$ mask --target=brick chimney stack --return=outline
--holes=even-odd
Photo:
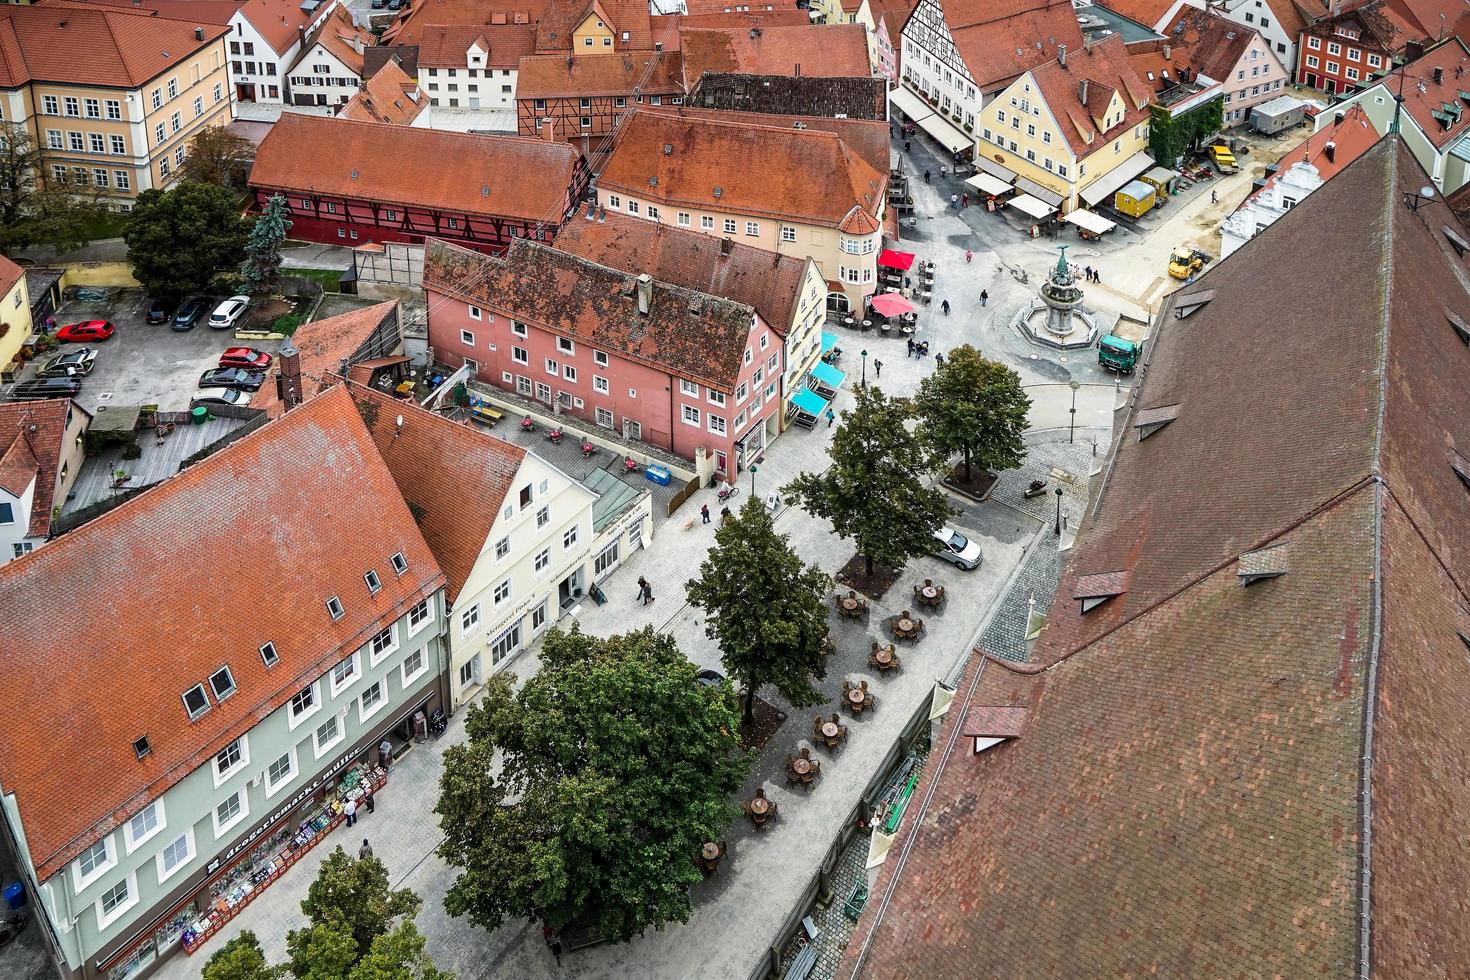
[[[302,402],[302,382],[298,350],[288,337],[285,343],[278,353],[277,393],[287,412]]]

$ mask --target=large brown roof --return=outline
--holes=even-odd
[[[778,335],[785,337],[800,302],[808,261],[721,239],[703,233],[613,213],[605,213],[595,220],[576,215],[558,234],[554,244],[557,249],[632,275],[647,273],[657,280],[752,306]]]
[[[645,94],[677,94],[683,91],[681,76],[682,57],[676,52],[631,51],[626,53],[591,55],[571,58],[558,54],[529,56],[521,59],[516,82],[517,101],[563,97],[623,96],[631,98],[635,87]]]
[[[419,32],[419,47],[418,64],[425,67],[465,69],[469,47],[476,44],[486,51],[485,66],[492,69],[517,69],[521,58],[533,55],[535,27],[530,24],[472,25],[444,25],[424,24]]]
[[[1127,414],[1178,403],[1178,418],[1139,442],[1126,418],[1094,490],[1040,642],[1025,667],[979,657],[961,691],[968,704],[1029,706],[1025,735],[973,757],[962,745],[931,769],[913,799],[933,798],[909,816],[879,880],[880,918],[862,923],[839,976],[890,977],[1217,975],[1340,976],[1464,976],[1470,968],[1462,927],[1470,907],[1470,861],[1463,814],[1470,808],[1470,760],[1463,748],[1470,684],[1467,668],[1470,490],[1450,466],[1451,452],[1470,448],[1470,420],[1459,410],[1470,353],[1446,317],[1470,315],[1470,274],[1445,232],[1467,234],[1441,200],[1411,208],[1404,198],[1427,178],[1397,137],[1380,142],[1277,222],[1167,301]],[[1084,615],[1072,597],[1078,576],[1127,568],[1129,590]],[[1241,555],[1289,542],[1283,574],[1245,586],[1239,574]],[[1310,292],[1296,289],[1302,254],[1331,255],[1337,288]],[[1182,320],[1173,311],[1198,288],[1215,297]]]
[[[376,45],[376,37],[365,29],[357,27],[350,12],[346,7],[339,6],[321,20],[303,46],[303,52],[299,64],[308,57],[310,51],[315,45],[319,45],[360,78],[364,70],[364,48]]]
[[[1247,200],[1255,199],[1272,186],[1297,163],[1309,163],[1316,169],[1324,181],[1338,173],[1379,140],[1380,136],[1366,112],[1360,105],[1354,104],[1341,113],[1343,118],[1314,133],[1283,156],[1275,165],[1275,171],[1267,177],[1263,185],[1252,193]],[[1328,144],[1333,146],[1330,160],[1327,152]]]
[[[661,43],[663,51],[675,51],[679,49],[680,33],[683,28],[734,28],[743,29],[809,25],[811,22],[808,11],[792,7],[775,10],[759,10],[741,11],[717,9],[707,12],[696,12],[692,5],[689,14],[654,15],[650,17],[651,36],[656,45]]]
[[[384,127],[375,123],[286,112],[259,146],[251,174],[252,186],[309,192],[482,215],[498,215],[534,220],[559,221],[577,170],[578,152],[565,143],[508,136],[488,136],[406,127]]]
[[[736,386],[755,312],[750,306],[655,280],[649,314],[639,313],[634,276],[525,239],[517,239],[504,257],[491,257],[431,239],[425,250],[424,289],[450,295],[519,320],[543,326],[559,334],[687,379],[729,391]]]
[[[812,77],[868,77],[871,72],[865,28],[859,24],[848,24],[762,27],[684,28],[680,30],[680,48],[683,52],[685,88],[692,90],[706,72],[805,76]]]
[[[302,380],[302,396],[308,397],[328,387],[341,372],[343,362],[355,363],[360,360],[363,347],[388,317],[398,314],[398,300],[389,300],[303,324],[292,334],[291,341],[298,352],[298,366]],[[273,416],[281,414],[286,408],[278,397],[277,380],[282,364],[278,356],[273,362],[266,379],[252,405],[266,411]]]
[[[545,5],[545,0],[424,0],[415,3],[398,17],[383,33],[382,44],[415,45],[419,43],[423,32],[429,26],[472,25],[534,25]]]
[[[1233,82],[1235,67],[1257,33],[1255,29],[1225,18],[1218,14],[1184,6],[1162,31],[1170,44],[1171,61],[1189,67],[1196,74],[1202,74],[1217,82]]]
[[[727,124],[774,127],[828,133],[836,136],[874,170],[882,174],[889,173],[892,152],[889,126],[881,119],[840,118],[782,113],[769,113],[696,107],[687,105],[681,108],[665,106],[647,109],[651,112],[675,113],[687,120],[706,120]]]
[[[492,527],[527,451],[522,448],[427,410],[410,401],[399,400],[360,384],[347,385],[382,457],[409,506],[418,516],[419,528],[445,574],[448,600],[453,604],[488,541]]]
[[[1402,111],[1410,115],[1432,143],[1441,149],[1470,130],[1470,98],[1463,98],[1460,93],[1470,88],[1470,81],[1462,76],[1470,67],[1470,48],[1458,37],[1453,37],[1414,61],[1397,69],[1380,81],[1396,96],[1399,91],[1398,75],[1403,72],[1407,78],[1402,90],[1403,100]],[[1436,84],[1435,69],[1441,70],[1441,80]]]
[[[161,794],[443,583],[444,577],[345,389],[330,391],[34,553],[0,567],[0,633],[6,637],[0,703],[44,713],[44,722],[18,726],[0,763],[0,787],[15,798],[31,857],[42,881],[51,877],[84,848]],[[180,696],[224,664],[231,669],[237,692],[190,723]],[[334,623],[324,604],[332,595],[340,596],[346,613]],[[267,669],[258,650],[273,641],[281,660]],[[370,595],[362,575],[378,569],[383,588]],[[407,557],[407,572],[395,576],[389,560],[396,551]],[[146,735],[152,750],[139,760],[132,743]]]
[[[34,477],[36,482],[28,532],[29,536],[44,536],[49,534],[58,481],[60,461],[67,448],[64,444],[68,421],[73,412],[89,414],[68,399],[49,399],[27,402],[0,403],[0,486],[18,496]]]
[[[843,139],[828,131],[782,127],[780,116],[680,109],[660,110],[641,109],[629,120],[599,179],[599,190],[620,192],[669,203],[836,226],[856,205],[874,214],[882,208],[888,169],[877,170]],[[877,126],[886,133],[886,123],[847,121]]]
[[[25,275],[24,269],[5,256],[0,255],[0,297],[6,295]]]
[[[1120,36],[1114,35],[1081,50],[1067,52],[1065,64],[1056,60],[1032,68],[1032,75],[1073,152],[1082,158],[1100,149],[1116,136],[1144,121],[1149,113],[1150,90],[1134,69]],[[1107,106],[1114,91],[1121,95],[1126,111],[1121,120],[1103,130]],[[1087,103],[1082,102],[1082,84],[1087,81]]]
[[[410,125],[429,105],[428,97],[403,70],[395,58],[386,63],[368,78],[360,90],[336,113],[339,117],[359,121],[398,125]]]
[[[44,6],[0,4],[0,87],[11,88],[35,81],[124,88],[136,88],[218,40],[227,30],[223,25],[194,19],[178,20],[150,15],[151,11],[112,7],[96,8],[74,3],[56,3]],[[203,40],[196,38],[196,30],[203,30]]]
[[[542,53],[557,51],[571,51],[573,31],[590,15],[595,14],[613,33],[613,51],[648,51],[653,49],[650,22],[650,7],[647,0],[547,0],[537,22],[537,52]],[[629,35],[626,41],[623,37],[624,32]]]
[[[1059,46],[1064,45],[1071,51],[1083,49],[1083,39],[1071,0],[946,0],[943,9],[955,46],[978,88],[986,92],[995,91],[1028,69],[1057,57]]]

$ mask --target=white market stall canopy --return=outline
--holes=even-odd
[[[998,195],[1012,191],[1012,186],[1000,178],[981,172],[967,179],[965,183],[985,194]]]
[[[1116,223],[1085,209],[1076,209],[1066,215],[1065,220],[1089,232],[1101,235],[1116,227]]]
[[[1045,218],[1056,209],[1037,198],[1025,194],[1021,194],[1006,202],[1010,206],[1016,208],[1037,219]]]
[[[1156,163],[1146,151],[1139,151],[1081,192],[1080,197],[1089,206],[1094,206],[1108,198],[1115,192],[1145,172],[1155,167]]]
[[[916,123],[925,117],[933,114],[934,110],[917,94],[907,89],[899,87],[890,91],[889,98],[891,105],[902,111],[909,121]]]

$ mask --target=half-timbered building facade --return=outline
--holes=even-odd
[[[500,253],[517,237],[549,242],[584,193],[589,175],[581,153],[566,143],[509,136],[484,136],[287,113],[275,125],[258,150],[250,181],[257,207],[276,194],[285,195],[291,212],[293,238],[328,244],[361,244],[369,241],[419,243],[434,236],[478,251]]]
[[[521,58],[517,90],[517,132],[523,136],[545,135],[546,126],[552,126],[556,138],[578,143],[588,157],[597,151],[602,140],[613,132],[620,118],[639,105],[683,104],[682,61],[680,53],[647,51],[570,57],[558,54]]]

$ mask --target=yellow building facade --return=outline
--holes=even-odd
[[[4,290],[0,302],[0,370],[12,364],[25,341],[32,332],[32,320],[25,274],[22,268],[4,257],[0,257],[0,290]]]

